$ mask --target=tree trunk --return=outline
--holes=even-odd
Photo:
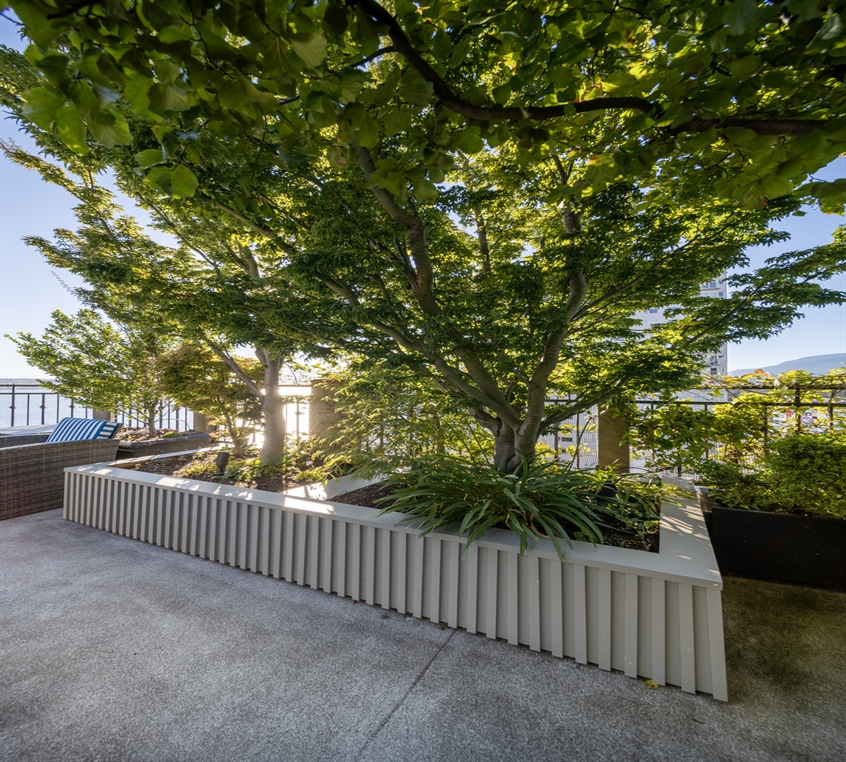
[[[494,462],[498,470],[507,474],[514,473],[526,458],[530,460],[535,456],[536,439],[522,437],[519,448],[516,433],[509,425],[502,424],[494,434],[495,447],[494,452]]]
[[[268,359],[264,366],[264,393],[262,399],[262,405],[264,416],[264,441],[260,454],[261,463],[267,463],[282,460],[286,450],[286,438],[285,423],[283,413],[284,406],[279,391],[279,373],[282,361],[275,359]]]
[[[151,438],[155,437],[157,433],[156,421],[157,405],[147,407],[146,412],[146,416],[148,435]]]

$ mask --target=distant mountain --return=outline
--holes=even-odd
[[[804,357],[770,366],[765,366],[760,369],[773,375],[795,370],[805,370],[817,374],[827,374],[830,370],[840,368],[846,361],[846,352]],[[728,375],[739,376],[754,372],[758,368],[745,368],[730,371]]]

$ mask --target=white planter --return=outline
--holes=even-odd
[[[575,542],[561,563],[549,541],[534,543],[521,558],[516,537],[507,530],[491,530],[461,557],[467,540],[451,530],[434,532],[423,538],[396,513],[378,517],[375,510],[311,497],[266,492],[95,465],[66,468],[64,515],[67,519],[176,550],[466,630],[599,667],[678,686],[688,692],[700,691],[727,701],[721,598],[722,582],[699,507],[694,499],[662,505],[660,554]],[[362,485],[339,483],[332,494]]]

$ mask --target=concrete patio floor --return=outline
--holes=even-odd
[[[725,579],[724,605],[730,704],[670,688],[650,689],[644,682],[422,621],[74,524],[55,511],[0,522],[0,760],[93,760],[751,760],[846,760],[846,594],[738,579]]]

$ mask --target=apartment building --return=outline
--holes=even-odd
[[[727,375],[728,371],[728,347],[724,344],[718,351],[703,354],[702,358],[703,368],[706,374],[713,376]],[[728,298],[728,287],[725,273],[719,277],[700,286],[700,295],[715,298]],[[636,313],[634,317],[641,321],[644,330],[657,323],[665,322],[664,310],[660,308],[654,308]]]

